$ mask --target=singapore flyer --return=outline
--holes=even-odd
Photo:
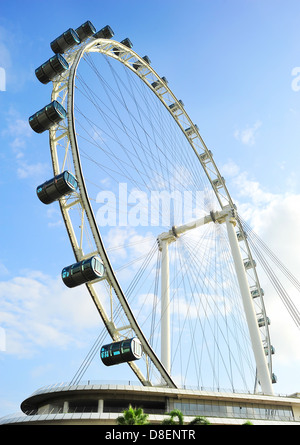
[[[228,0],[228,9],[218,0],[215,7],[191,0],[184,6],[168,0],[155,8],[130,0],[127,7],[119,0],[113,8],[91,2],[89,10],[75,1],[71,10],[53,0],[57,19],[41,18],[41,7],[29,7],[36,30],[24,28],[25,7],[18,10],[15,33],[4,37],[9,23],[0,20],[0,94],[3,104],[1,135],[3,143],[4,226],[6,230],[0,260],[0,343],[9,391],[14,371],[20,373],[14,387],[22,413],[0,419],[0,423],[54,423],[118,424],[122,416],[145,414],[150,424],[169,424],[199,422],[206,424],[299,422],[299,398],[296,385],[299,365],[300,292],[297,224],[300,200],[297,167],[298,73],[292,15],[278,4],[272,12],[274,21],[282,30],[280,39],[267,19],[272,7],[253,4],[241,7]],[[270,49],[271,39],[278,50],[277,58]],[[280,12],[290,20],[279,21]],[[257,23],[257,35],[253,31],[253,22]]]
[[[50,44],[56,54],[35,71],[42,84],[53,80],[51,103],[30,117],[29,122],[33,130],[39,133],[49,130],[54,177],[38,187],[38,195],[47,196],[46,205],[58,199],[75,256],[75,263],[63,269],[62,277],[68,287],[73,287],[85,283],[112,340],[103,356],[111,356],[111,363],[127,362],[143,385],[163,384],[173,387],[178,385],[171,376],[180,376],[180,386],[193,383],[197,386],[234,387],[234,382],[247,386],[252,372],[253,387],[260,382],[265,393],[272,394],[272,354],[263,294],[242,222],[211,152],[201,138],[198,127],[188,115],[183,104],[168,87],[168,80],[155,72],[147,55],[142,57],[134,52],[129,37],[118,43],[110,26],[106,26],[97,32],[93,24],[89,20],[75,30],[69,29]],[[129,237],[129,243],[144,244],[140,256],[134,260],[136,273],[132,280],[124,280],[127,292],[118,278],[117,268],[125,270],[127,265],[113,264],[105,247],[107,228],[116,226],[134,228],[134,235]],[[136,338],[142,353],[130,361],[123,351],[122,343]],[[210,369],[210,382],[204,383],[202,369]],[[256,364],[251,370],[253,352]],[[109,184],[109,193],[102,187]],[[99,266],[92,265],[97,259]],[[152,237],[152,246],[147,252]]]

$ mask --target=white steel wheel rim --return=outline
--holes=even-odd
[[[197,129],[180,103],[166,84],[164,84],[163,93],[154,89],[151,85],[154,81],[163,82],[161,78],[143,59],[130,49],[118,42],[101,39],[92,39],[77,49],[71,50],[65,55],[71,70],[54,82],[51,100],[58,100],[67,110],[68,122],[57,126],[50,129],[50,144],[53,168],[54,174],[58,174],[64,169],[69,150],[71,151],[75,174],[79,182],[79,193],[70,200],[60,199],[60,207],[73,249],[76,260],[79,261],[92,253],[98,253],[101,257],[108,272],[108,279],[120,302],[126,319],[131,327],[131,333],[141,340],[146,359],[152,362],[167,386],[176,387],[175,383],[148,342],[132,312],[114,272],[103,244],[94,213],[89,200],[81,169],[81,164],[74,124],[74,82],[77,68],[82,58],[86,53],[99,52],[119,61],[138,76],[150,88],[180,127],[193,151],[196,155],[210,183],[220,207],[234,206],[227,188],[210,152],[204,143]],[[70,210],[75,205],[79,206],[89,225],[95,245],[93,252],[83,252],[80,246],[80,237],[76,236]],[[102,306],[101,301],[93,283],[88,283],[87,287],[107,329],[113,341],[119,338],[120,332]],[[270,373],[272,372],[271,347],[267,319],[262,295],[260,291],[255,303],[259,305],[257,311],[265,321],[261,331],[262,342],[267,352],[267,357]],[[240,219],[237,217],[237,224],[241,237],[241,248],[252,265],[250,272],[252,276],[250,278],[252,286],[260,290],[260,284],[249,246]],[[130,362],[130,366],[143,385],[152,385],[148,372],[144,375],[135,362]],[[65,154],[63,162],[59,161],[58,149],[60,145],[64,145]],[[171,112],[169,106],[172,102],[180,109],[180,114]],[[146,69],[139,71],[135,70],[132,65],[137,61]],[[191,126],[194,130],[193,138],[188,137],[184,131]],[[119,48],[120,52],[117,55],[113,48]],[[127,53],[126,59],[122,56]]]

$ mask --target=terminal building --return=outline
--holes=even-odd
[[[245,393],[225,393],[202,390],[176,389],[164,387],[147,387],[136,384],[100,384],[96,382],[87,382],[76,385],[72,385],[63,383],[49,386],[39,389],[21,403],[21,410],[19,414],[9,415],[0,419],[0,425],[17,424],[55,425],[117,425],[116,419],[130,406],[141,407],[148,416],[148,420],[151,425],[161,424],[164,418],[168,417],[167,413],[175,409],[180,410],[184,416],[184,423],[187,424],[197,416],[206,417],[212,425],[241,425],[248,421],[255,425],[300,425],[300,394],[296,393],[287,397],[279,396],[273,396]]]

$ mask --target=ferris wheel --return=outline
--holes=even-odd
[[[81,285],[86,287],[104,323],[100,366],[129,366],[143,385],[164,385],[168,387],[191,386],[219,388],[248,388],[253,385],[264,393],[271,394],[274,381],[269,323],[264,304],[264,295],[242,221],[212,154],[201,137],[198,127],[188,115],[182,101],[178,100],[170,88],[167,79],[155,71],[148,56],[138,56],[128,38],[116,42],[112,29],[108,25],[97,32],[92,23],[87,21],[75,30],[69,29],[50,44],[54,55],[36,70],[36,76],[44,84],[52,82],[51,101],[28,119],[32,129],[39,134],[48,130],[54,177],[36,187],[39,199],[46,204],[58,202],[75,257],[61,265],[63,282],[70,288]]]

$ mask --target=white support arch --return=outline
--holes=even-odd
[[[81,171],[79,150],[77,146],[77,139],[74,120],[74,87],[77,67],[82,57],[90,52],[101,53],[117,60],[137,75],[153,92],[172,116],[178,125],[198,159],[213,189],[221,208],[233,207],[233,203],[211,153],[204,144],[197,127],[191,120],[185,111],[182,102],[178,101],[163,79],[145,61],[129,48],[116,41],[101,39],[91,39],[74,50],[71,50],[65,55],[71,69],[53,83],[52,100],[57,99],[67,108],[68,122],[66,126],[60,125],[50,130],[50,144],[54,174],[60,173],[65,165],[67,156],[71,153],[76,175],[79,181],[80,193],[73,200],[60,200],[61,209],[70,239],[76,259],[79,260],[88,255],[87,251],[83,252],[81,238],[84,234],[82,228],[88,226],[92,236],[91,252],[98,252],[102,259],[108,272],[107,278],[108,284],[114,291],[121,304],[126,323],[119,326],[114,325],[102,306],[101,299],[92,283],[86,285],[110,335],[114,339],[123,326],[129,323],[133,332],[138,334],[143,344],[147,363],[151,361],[162,377],[162,381],[169,387],[177,387],[169,374],[170,363],[169,348],[170,339],[168,335],[162,335],[164,342],[162,349],[164,358],[162,363],[143,334],[133,314],[114,272],[100,235],[85,186],[83,175]],[[165,240],[161,239],[161,249],[165,251],[163,257],[164,269],[168,263],[168,245],[188,229],[213,221],[224,215],[221,210],[218,215],[212,214],[190,224],[179,227],[174,227],[168,232]],[[73,220],[73,213],[72,208],[78,206],[84,217],[79,234]],[[163,302],[162,313],[168,315],[168,297],[169,285],[165,279],[162,290]],[[143,376],[135,364],[129,364],[141,382],[145,385],[151,384],[147,370],[147,377]],[[57,151],[62,142],[66,142],[62,162],[58,162]],[[138,60],[141,68],[136,70],[133,66]],[[153,84],[160,83],[163,87],[156,90]],[[243,240],[246,250],[248,250],[247,240]],[[258,280],[255,276],[257,288],[261,288]],[[243,230],[237,218],[237,223],[241,231]],[[270,351],[266,359],[271,360]],[[114,51],[117,47],[121,51]],[[166,278],[168,273],[163,273]],[[268,329],[266,323],[264,329]],[[191,132],[186,131],[191,128]]]

